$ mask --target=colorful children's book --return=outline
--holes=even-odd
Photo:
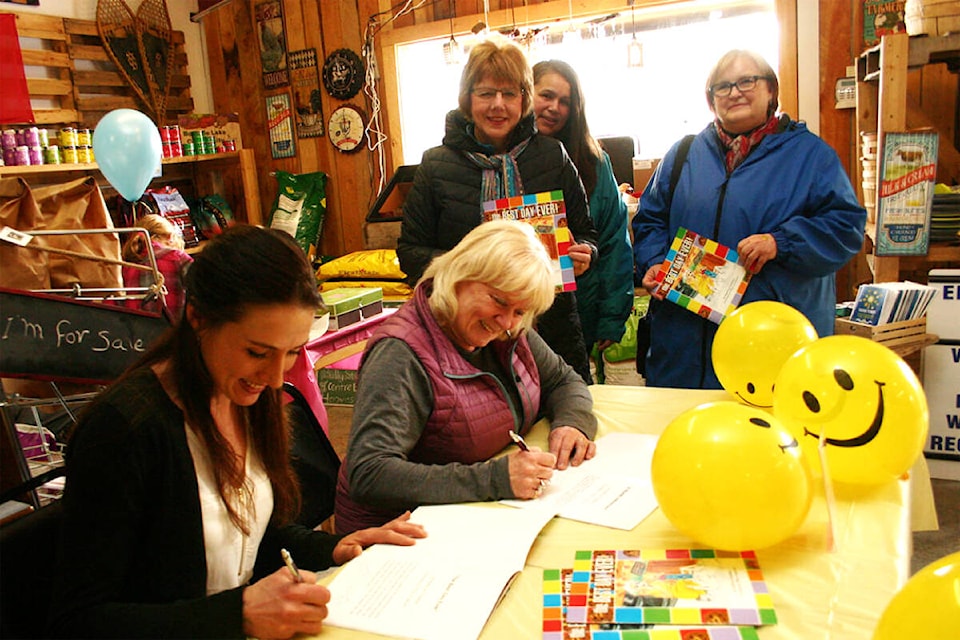
[[[568,254],[568,249],[573,240],[567,225],[563,192],[559,190],[487,201],[482,204],[483,217],[484,221],[499,219],[513,219],[525,221],[532,225],[537,232],[554,263],[554,277],[557,292],[577,290],[572,261]]]
[[[718,324],[737,307],[752,275],[740,262],[736,251],[680,226],[657,276],[658,291],[666,299]]]
[[[751,551],[731,552],[708,549],[647,549],[643,550],[606,550],[578,551],[575,556],[570,593],[579,593],[586,584],[585,603],[568,603],[566,617],[568,621],[593,625],[605,624],[728,625],[758,625],[776,624],[777,618],[755,554]]]
[[[604,623],[592,624],[567,620],[568,606],[581,607],[586,605],[589,588],[587,583],[579,582],[574,585],[573,578],[574,569],[548,569],[543,571],[543,640],[758,640],[757,628],[753,626],[632,624]]]

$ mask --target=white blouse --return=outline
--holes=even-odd
[[[237,492],[237,509],[247,523],[250,533],[246,536],[231,520],[228,511],[219,493],[207,449],[199,435],[185,425],[187,439],[198,481],[207,569],[207,596],[247,584],[252,576],[258,549],[273,511],[273,498],[272,487],[261,460],[248,446],[245,458],[246,482],[243,490]]]

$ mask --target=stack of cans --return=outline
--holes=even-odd
[[[8,129],[0,132],[0,146],[2,146],[2,155],[3,165],[14,166],[21,165],[38,165],[55,163],[45,159],[45,151],[49,146],[48,133],[46,129],[40,129],[35,126],[22,129]]]
[[[162,158],[173,158],[185,155],[183,146],[181,141],[180,130],[178,124],[160,127],[160,134],[162,145]]]

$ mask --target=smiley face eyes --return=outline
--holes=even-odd
[[[837,368],[833,372],[833,376],[837,384],[845,391],[851,391],[854,387],[854,383],[850,375],[842,369]],[[818,413],[820,410],[820,404],[816,397],[812,392],[804,391],[802,395],[804,403],[812,413]]]
[[[768,422],[760,418],[753,417],[749,419],[750,423],[763,428],[771,428],[771,424]]]
[[[855,387],[852,379],[848,373],[842,369],[834,369],[833,375],[838,385],[844,390],[849,391]]]

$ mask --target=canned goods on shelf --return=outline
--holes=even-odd
[[[29,127],[23,130],[23,142],[25,146],[32,148],[42,146],[40,145],[39,128],[34,126],[35,127]]]
[[[44,148],[44,164],[61,164],[60,148],[57,146],[48,146]]]
[[[0,136],[0,145],[4,149],[15,149],[17,145],[17,137],[15,129],[9,129],[7,130],[3,130]]]
[[[47,129],[38,129],[38,134],[39,146],[44,147],[44,148],[50,146],[49,141],[49,134]]]
[[[37,145],[38,146],[34,146],[28,147],[29,161],[30,165],[40,165],[44,164],[43,148]]]
[[[92,131],[89,129],[76,129],[76,140],[77,138],[76,146],[80,147],[84,146],[88,147],[92,145]]]
[[[61,146],[63,162],[69,164],[76,164],[78,160],[77,146]]]
[[[186,140],[181,143],[182,152],[183,156],[192,156],[196,154],[195,147],[194,143],[190,140]]]
[[[69,127],[60,129],[59,136],[59,146],[65,148],[72,147],[76,147],[78,143],[77,140],[77,132],[75,128]]]
[[[15,160],[14,164],[23,166],[30,165],[30,154],[29,147],[22,145],[15,148]]]
[[[16,147],[10,147],[2,149],[4,165],[7,166],[14,166],[17,164],[16,159]]]
[[[224,140],[223,144],[225,152],[231,152],[236,151],[236,144],[234,140]]]
[[[76,147],[77,153],[77,163],[92,163],[93,159],[92,148],[87,145],[79,145]]]

